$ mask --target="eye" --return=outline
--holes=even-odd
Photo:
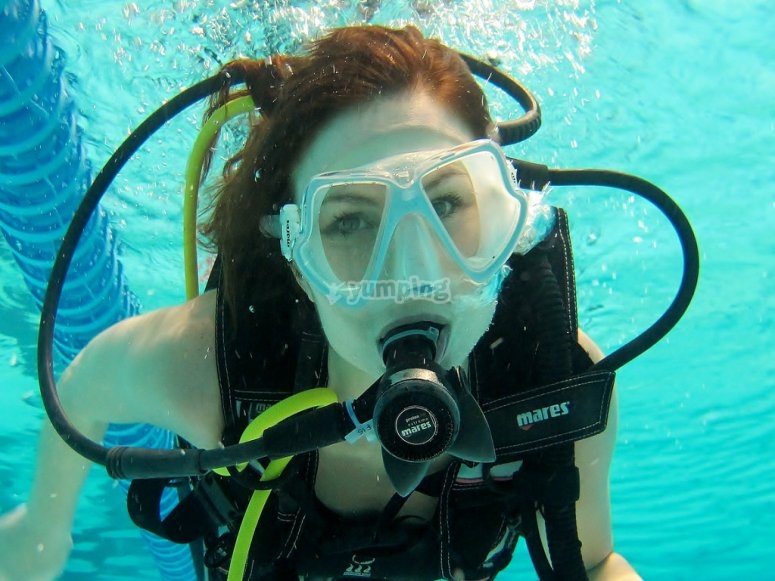
[[[463,201],[461,197],[455,194],[446,194],[441,196],[437,197],[432,200],[432,205],[437,215],[443,220],[451,216],[463,206]]]
[[[332,217],[329,222],[321,231],[323,235],[331,237],[335,236],[344,238],[358,234],[367,232],[372,230],[376,226],[364,214],[353,212],[345,212]]]
[[[330,242],[343,241],[354,236],[371,236],[379,226],[384,208],[385,198],[385,187],[378,184],[365,183],[335,184],[326,190],[320,207],[318,219],[321,235],[328,237]]]
[[[457,162],[443,167],[430,173],[423,178],[423,186],[437,215],[443,220],[451,219],[475,203],[476,196],[471,177],[464,167]]]

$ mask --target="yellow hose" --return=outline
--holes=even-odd
[[[183,209],[183,241],[185,285],[186,299],[189,300],[199,295],[198,272],[197,243],[196,233],[197,223],[198,197],[203,164],[205,156],[223,124],[234,117],[254,111],[255,107],[251,96],[244,96],[229,102],[222,106],[213,113],[204,124],[195,141],[186,167]]]
[[[196,139],[187,163],[183,210],[183,236],[186,300],[194,298],[199,295],[196,229],[197,223],[198,196],[204,158],[223,124],[234,117],[254,111],[255,107],[251,97],[245,96],[220,106],[206,121]],[[250,423],[240,438],[240,443],[260,438],[266,429],[299,412],[338,402],[333,390],[325,388],[317,388],[298,393],[277,403],[261,414]],[[251,542],[258,522],[271,490],[256,490],[252,495],[240,526],[232,555],[227,581],[241,581],[246,567]],[[278,478],[290,461],[291,457],[271,460],[260,480],[269,481]],[[215,473],[228,477],[228,470],[216,468]],[[237,465],[237,470],[244,470],[246,464]]]
[[[335,392],[327,388],[315,388],[295,394],[277,403],[261,414],[250,423],[240,438],[240,443],[260,438],[266,429],[299,412],[338,402]],[[227,581],[242,581],[252,540],[260,517],[271,490],[255,490],[252,495],[240,525],[232,555]],[[291,457],[272,459],[261,478],[261,482],[273,480],[279,477],[291,459]],[[216,469],[217,473],[227,475],[227,471]],[[245,464],[237,466],[238,471],[244,469]]]

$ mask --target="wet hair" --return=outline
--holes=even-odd
[[[307,301],[281,253],[278,240],[266,236],[260,229],[260,217],[278,212],[280,206],[293,200],[292,172],[321,129],[338,114],[353,107],[366,104],[382,96],[414,91],[424,91],[462,120],[477,139],[490,135],[492,123],[484,93],[459,55],[436,40],[427,39],[413,26],[395,29],[378,26],[356,26],[336,29],[312,44],[304,56],[276,56],[262,60],[241,59],[224,65],[225,71],[238,71],[246,80],[247,89],[237,90],[227,85],[211,101],[208,115],[226,102],[246,94],[251,95],[260,112],[253,122],[245,146],[226,163],[221,180],[212,193],[209,216],[201,229],[205,244],[220,253],[222,261],[222,283],[227,303],[236,319],[247,309],[275,296],[283,295]]]

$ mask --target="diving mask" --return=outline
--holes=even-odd
[[[359,305],[380,289],[380,284],[413,281],[430,289],[446,274],[457,268],[457,274],[477,285],[486,284],[499,272],[517,246],[528,216],[528,198],[518,186],[516,172],[498,145],[486,138],[447,149],[404,153],[350,170],[323,173],[313,177],[305,190],[299,205],[289,204],[282,207],[279,216],[270,216],[263,228],[279,236],[283,255],[295,264],[312,287],[331,298],[336,293],[349,299],[342,304]]]

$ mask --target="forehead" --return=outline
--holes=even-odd
[[[364,106],[343,112],[326,125],[309,146],[293,174],[294,193],[298,200],[312,176],[326,171],[350,169],[406,152],[447,148],[473,140],[474,136],[459,117],[424,93],[415,92],[380,98]]]

